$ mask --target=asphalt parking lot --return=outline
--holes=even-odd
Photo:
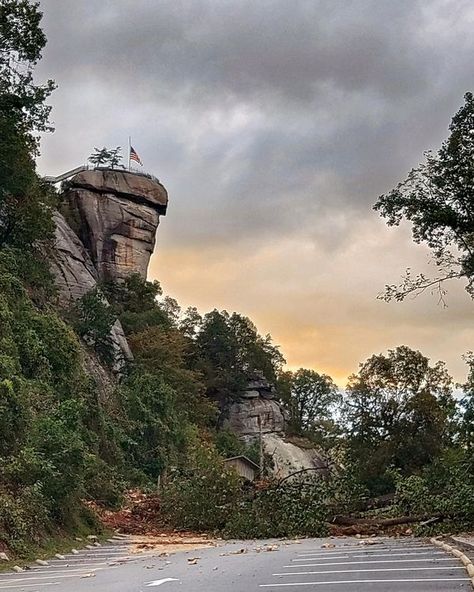
[[[359,545],[346,545],[339,543],[333,548],[322,548],[317,546],[297,553],[292,560],[282,565],[282,569],[272,573],[272,578],[258,586],[267,590],[294,589],[315,589],[327,592],[346,590],[353,592],[364,592],[368,590],[375,592],[408,591],[438,591],[471,590],[471,585],[464,568],[457,559],[449,556],[432,545],[414,541],[406,542],[388,541],[384,543],[363,547]]]
[[[250,592],[313,590],[321,592],[448,592],[472,590],[470,580],[460,561],[429,543],[414,539],[392,539],[362,540],[342,538],[338,539],[310,539],[298,541],[237,541],[222,543],[215,547],[169,554],[148,553],[141,555],[130,555],[127,541],[116,541],[50,561],[44,566],[34,565],[22,573],[0,573],[0,591],[27,592],[144,592],[150,588],[159,586],[166,592]]]
[[[105,569],[109,570],[120,566],[138,559],[138,556],[133,556],[128,553],[128,542],[119,540],[113,540],[106,544],[88,549],[81,550],[75,554],[65,554],[63,559],[54,558],[47,561],[47,565],[32,564],[24,567],[24,571],[20,573],[10,572],[0,572],[0,590],[24,590],[30,592],[36,590],[59,589],[75,590],[77,585],[73,582],[96,577],[97,573]]]

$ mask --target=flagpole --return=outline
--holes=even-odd
[[[129,136],[128,139],[128,169],[129,173],[131,169],[131,163],[130,159],[131,151],[131,136]]]

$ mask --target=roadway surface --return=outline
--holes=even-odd
[[[118,541],[49,562],[48,566],[36,566],[22,573],[0,573],[0,591],[27,592],[144,592],[159,588],[159,592],[286,592],[307,591],[326,592],[446,592],[471,590],[471,585],[464,568],[458,560],[428,543],[413,539],[374,539],[375,544],[363,545],[356,539],[309,539],[298,542],[267,541],[226,543],[214,548],[175,553],[169,556],[143,555],[128,555],[128,545],[123,541]],[[323,547],[326,543],[335,547]]]

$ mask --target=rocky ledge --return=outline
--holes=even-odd
[[[120,170],[107,168],[101,168],[81,172],[74,176],[71,181],[71,186],[105,194],[114,194],[156,209],[159,214],[165,215],[168,203],[168,195],[166,190],[162,184],[154,177],[148,175]]]

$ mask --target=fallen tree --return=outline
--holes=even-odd
[[[362,517],[356,518],[349,516],[343,516],[341,515],[333,517],[332,524],[344,526],[355,526],[359,525],[364,526],[388,527],[406,524],[418,523],[429,523],[445,519],[447,516],[440,514],[434,515],[410,516],[403,516],[391,518],[366,518]]]

